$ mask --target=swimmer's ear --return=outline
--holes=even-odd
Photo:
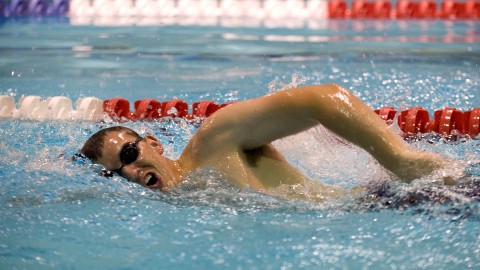
[[[146,142],[154,148],[161,154],[163,154],[164,150],[164,149],[162,145],[155,136],[150,135],[146,135],[145,138]]]

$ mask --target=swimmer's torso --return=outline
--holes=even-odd
[[[288,162],[279,151],[270,144],[254,149],[245,150],[238,148],[232,148],[229,144],[201,142],[195,136],[186,148],[182,155],[182,159],[189,163],[189,169],[193,171],[197,169],[210,167],[216,169],[222,173],[227,177],[228,181],[241,187],[246,187],[261,190],[267,193],[279,195],[277,188],[288,186],[300,186],[308,183],[312,192],[312,183],[315,188],[318,197],[336,197],[340,196],[342,192],[337,189],[325,186],[309,179],[302,173]]]
[[[242,187],[249,187],[257,189],[262,189],[275,188],[282,184],[298,184],[302,183],[306,180],[304,175],[290,165],[271,145],[268,145],[257,149],[248,150],[220,151],[216,150],[205,156],[203,154],[201,160],[197,160],[198,168],[207,167],[213,167],[225,174],[230,182]]]

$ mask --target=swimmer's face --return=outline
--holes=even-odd
[[[104,165],[106,169],[116,172],[125,178],[149,188],[156,189],[167,189],[174,186],[175,172],[170,169],[173,161],[163,156],[163,147],[155,137],[149,135],[144,138],[139,139],[124,132],[113,131],[107,134],[104,139],[104,144],[101,157],[94,162]]]

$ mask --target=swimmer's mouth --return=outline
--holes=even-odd
[[[160,188],[161,186],[161,182],[159,178],[153,173],[148,173],[145,178],[144,181],[146,187],[149,188]]]

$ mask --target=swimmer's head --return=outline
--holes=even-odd
[[[104,144],[104,140],[107,135],[111,132],[122,132],[130,135],[138,139],[140,136],[138,133],[131,129],[125,127],[119,126],[115,126],[113,127],[106,128],[97,132],[88,139],[82,148],[80,152],[93,162],[97,162],[98,159],[102,157],[102,152]]]
[[[149,188],[154,188],[165,189],[176,185],[178,172],[173,161],[163,156],[163,146],[154,136],[148,135],[143,138],[136,132],[126,127],[117,126],[101,130],[90,137],[81,150],[81,153],[91,160],[94,163],[103,165],[107,170],[112,171],[129,180],[137,183]]]

